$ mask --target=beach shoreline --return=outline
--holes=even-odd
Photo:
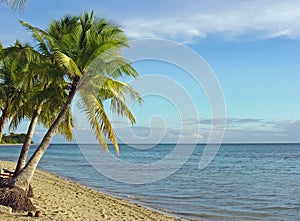
[[[31,183],[35,196],[31,200],[38,210],[42,212],[43,216],[38,220],[125,220],[182,220],[176,217],[173,217],[157,210],[153,210],[117,197],[112,196],[100,191],[92,189],[86,186],[63,178],[38,168]],[[12,214],[0,214],[1,220],[14,220],[18,221],[23,220],[30,220],[30,217],[25,213],[14,213]],[[0,168],[14,169],[16,163],[4,161],[0,161]]]

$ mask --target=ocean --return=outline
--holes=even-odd
[[[86,159],[81,151],[82,147],[100,153],[98,145],[87,145],[59,144],[53,144],[49,148],[39,164],[40,168],[90,187],[150,208],[189,220],[205,220],[209,221],[222,220],[257,220],[300,221],[300,144],[222,144],[217,154],[211,163],[204,170],[199,170],[199,161],[206,145],[199,144],[195,147],[187,161],[170,175],[155,182],[143,184],[131,184],[114,180],[114,171],[123,171],[119,165],[115,166],[99,157],[98,163],[109,164],[111,176],[104,176],[93,167]],[[141,145],[136,148],[125,145],[120,145],[120,155],[117,159],[128,164],[151,165],[161,161],[172,152],[176,144],[160,144],[153,146]],[[20,146],[0,146],[0,160],[16,161],[20,150]],[[129,173],[139,175],[138,171],[128,171],[121,179],[125,180]],[[143,176],[154,176],[157,172],[149,170]],[[180,149],[189,148],[189,145],[182,145]],[[168,170],[168,163],[163,166]],[[31,153],[36,148],[32,146]]]

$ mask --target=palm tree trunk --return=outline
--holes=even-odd
[[[4,132],[4,127],[7,121],[8,117],[5,108],[4,110],[3,108],[2,113],[0,120],[0,143],[1,143]]]
[[[39,146],[30,159],[26,165],[20,172],[17,176],[13,177],[9,182],[7,186],[11,187],[15,187],[25,190],[23,191],[27,191],[29,186],[30,181],[31,181],[37,166],[40,160],[46,151],[54,135],[56,130],[63,118],[71,104],[74,97],[76,93],[78,85],[78,81],[75,81],[72,85],[71,89],[69,93],[68,98],[61,111],[58,115],[56,119],[48,130],[46,134],[44,136]]]
[[[17,166],[14,173],[14,177],[18,175],[21,170],[25,167],[27,157],[34,132],[39,117],[41,112],[41,104],[34,112],[34,113],[27,131],[25,142],[23,144],[18,161]]]

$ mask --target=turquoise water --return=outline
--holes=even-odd
[[[223,144],[215,158],[209,166],[202,171],[197,168],[205,145],[197,145],[189,160],[177,171],[167,178],[151,184],[127,184],[114,181],[100,174],[86,161],[77,145],[51,145],[40,163],[40,167],[46,170],[89,186],[138,203],[142,205],[170,213],[188,220],[194,220],[201,219],[210,221],[215,220],[278,220],[293,221],[300,220],[300,144]],[[174,145],[161,144],[151,148],[135,149],[124,145],[120,145],[121,152],[120,159],[132,163],[151,163],[163,158],[174,149]],[[0,146],[0,160],[16,161],[18,156],[20,147],[16,146]]]

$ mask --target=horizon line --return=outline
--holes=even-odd
[[[212,145],[216,145],[220,144],[220,145],[224,144],[228,145],[229,144],[300,144],[300,142],[224,142],[222,143],[180,143],[182,145],[195,145],[193,144],[199,145],[197,144],[203,145],[207,145],[205,144]],[[120,143],[117,145],[169,145],[178,144],[178,143],[174,143],[170,142],[170,143],[133,143]],[[98,143],[71,143],[65,142],[67,143],[62,143],[56,142],[58,143],[51,143],[49,144],[56,145],[63,145],[61,144],[68,145],[102,145]],[[107,145],[113,145],[111,143]],[[37,144],[32,144],[35,145],[39,145]]]

